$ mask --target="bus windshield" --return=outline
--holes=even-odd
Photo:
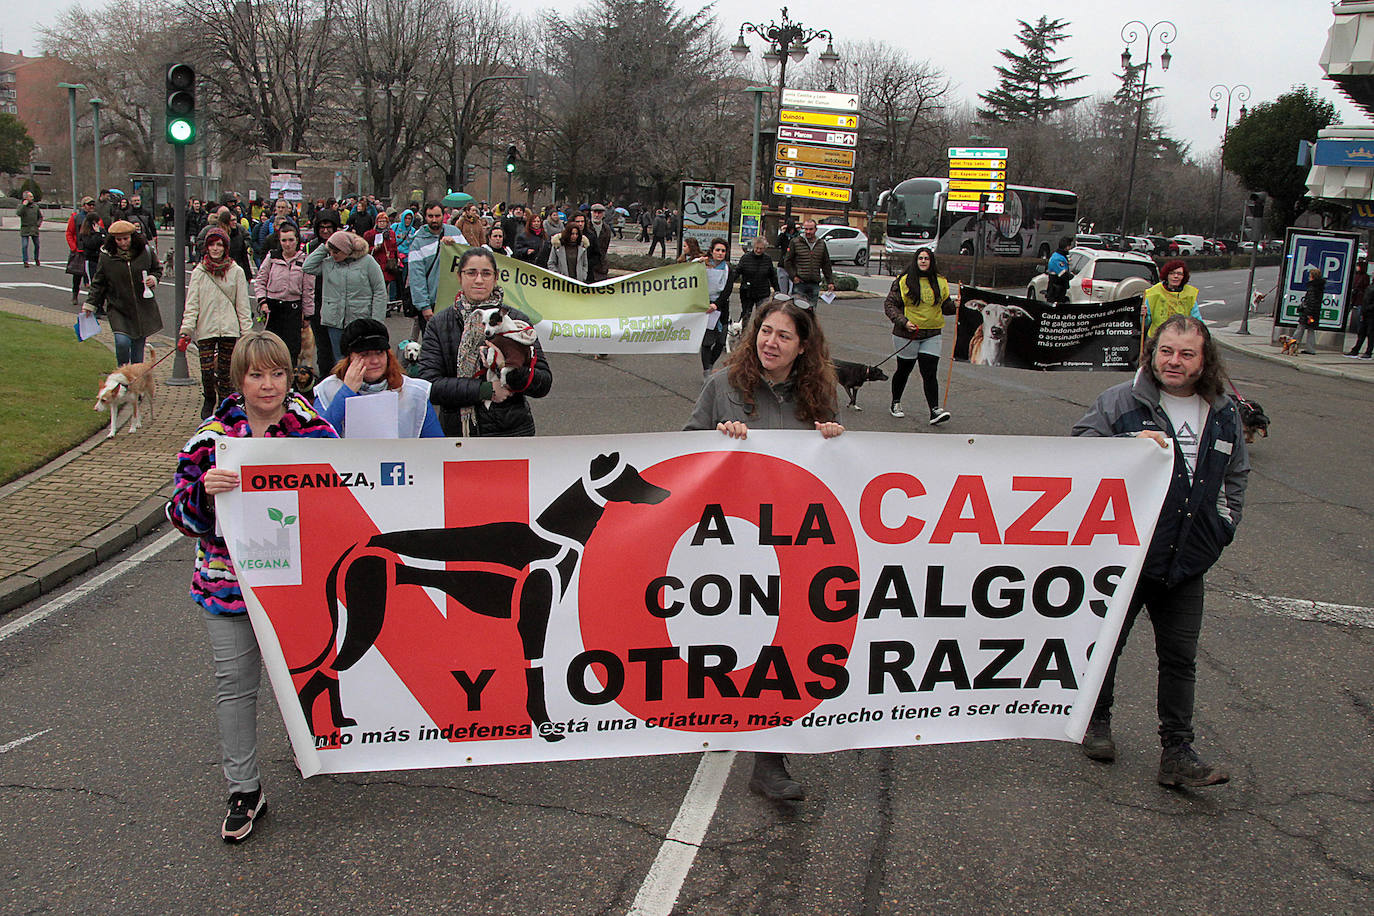
[[[940,212],[938,196],[942,189],[941,181],[933,179],[910,179],[899,184],[890,194],[888,210],[888,233],[900,237],[918,237],[933,238],[936,234]]]

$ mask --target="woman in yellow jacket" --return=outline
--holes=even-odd
[[[1162,281],[1148,288],[1144,294],[1143,317],[1147,323],[1145,338],[1152,337],[1169,317],[1176,314],[1188,315],[1201,320],[1201,315],[1197,305],[1199,289],[1189,284],[1190,273],[1184,261],[1175,259],[1164,263],[1161,273]]]
[[[905,417],[900,400],[913,367],[919,365],[926,399],[930,410],[930,425],[935,426],[947,422],[952,415],[938,404],[937,370],[941,351],[941,338],[946,315],[955,313],[955,305],[950,301],[948,281],[939,275],[934,253],[928,248],[919,248],[907,272],[895,279],[884,303],[884,312],[893,325],[893,344],[897,361],[892,381],[892,401],[890,412],[895,417]]]

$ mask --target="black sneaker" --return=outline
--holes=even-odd
[[[806,794],[803,786],[792,778],[786,769],[784,755],[777,753],[756,752],[755,757],[755,766],[749,785],[750,790],[774,801],[795,801],[804,799]]]
[[[230,795],[227,814],[222,825],[221,835],[225,842],[234,843],[240,842],[247,838],[251,832],[255,818],[265,811],[265,802],[261,788],[252,792],[235,792]]]
[[[1081,745],[1084,755],[1093,760],[1109,763],[1114,762],[1116,758],[1116,748],[1111,734],[1110,723],[1109,719],[1092,718],[1089,723]]]
[[[1229,773],[1224,766],[1211,766],[1201,760],[1189,742],[1163,748],[1157,781],[1161,786],[1184,787],[1201,787],[1227,783],[1230,778]]]
[[[951,419],[952,415],[950,412],[940,407],[932,407],[930,410],[930,418],[929,425],[934,426],[940,425]]]

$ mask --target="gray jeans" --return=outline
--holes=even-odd
[[[248,615],[221,615],[204,612],[212,648],[216,689],[215,706],[221,741],[222,767],[231,792],[251,792],[259,789],[256,724],[257,698],[261,675],[261,655]]]
[[[810,303],[810,307],[814,308],[818,303],[820,291],[820,283],[800,280],[794,280],[792,285],[791,294],[795,297],[800,298]]]

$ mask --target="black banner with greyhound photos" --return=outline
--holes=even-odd
[[[954,354],[954,359],[975,364],[1032,370],[1135,371],[1141,348],[1142,296],[1107,302],[1053,304],[964,285],[961,296]]]

